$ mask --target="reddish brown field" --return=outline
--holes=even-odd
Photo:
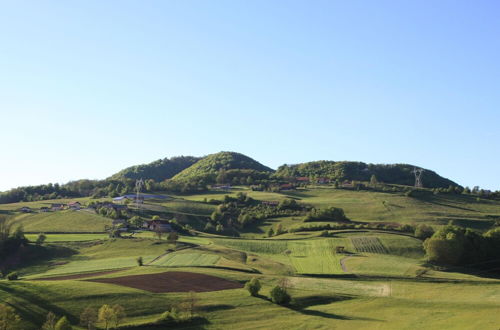
[[[143,290],[155,293],[176,292],[187,292],[191,291],[198,292],[205,292],[241,288],[244,286],[237,282],[227,280],[214,276],[196,273],[186,272],[165,272],[156,274],[134,275],[111,278],[90,279],[86,281],[115,284]]]

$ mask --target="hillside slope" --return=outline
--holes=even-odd
[[[165,158],[146,164],[132,166],[122,170],[109,178],[110,179],[119,179],[123,178],[134,179],[152,179],[156,181],[161,181],[172,178],[174,176],[195,163],[202,158],[189,156],[177,156],[179,157]]]
[[[288,165],[283,165],[278,168],[276,175],[282,177],[307,177],[311,176],[328,177],[328,178],[341,181],[346,180],[369,181],[372,175],[375,175],[378,181],[386,183],[406,185],[413,185],[416,180],[412,172],[416,166],[405,164],[367,164],[362,162],[340,161],[315,161],[300,164]],[[424,186],[428,188],[433,188],[454,186],[458,186],[458,184],[446,178],[442,177],[435,172],[430,170],[426,170],[423,174],[422,179]]]
[[[179,173],[172,178],[175,180],[180,180],[203,179],[209,182],[213,182],[220,170],[252,170],[260,172],[273,172],[272,169],[243,154],[232,152],[221,152],[209,155],[200,160],[188,168]]]

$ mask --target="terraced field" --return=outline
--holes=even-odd
[[[272,255],[281,254],[286,251],[288,246],[287,241],[275,240],[253,240],[231,239],[214,239],[214,242],[225,246],[234,248],[238,250],[260,254],[265,254]]]
[[[356,251],[361,253],[365,252],[366,253],[371,253],[388,254],[387,250],[377,237],[369,236],[364,237],[351,237],[351,241]]]
[[[168,254],[152,263],[152,265],[159,266],[175,267],[179,267],[183,266],[185,267],[198,266],[213,266],[217,264],[221,257],[217,255],[212,254],[196,253],[172,253]]]
[[[291,252],[289,255],[291,262],[298,274],[342,274],[343,272],[340,264],[340,260],[343,256],[335,253],[335,246],[340,245],[346,245],[338,239],[314,239],[316,240],[293,241],[288,244]]]
[[[299,240],[236,240],[215,240],[220,244],[240,250],[266,256],[274,260],[291,265],[298,274],[339,274],[343,273],[340,263],[340,259],[345,255],[336,255],[335,250],[336,246],[349,246],[349,240],[342,238],[321,238],[323,239]]]

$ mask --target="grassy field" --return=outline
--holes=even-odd
[[[427,223],[438,227],[447,224],[450,220],[461,225],[481,230],[485,230],[491,227],[496,220],[500,220],[500,202],[482,199],[478,200],[475,196],[446,194],[432,195],[421,198],[406,197],[403,193],[364,191],[360,191],[345,189],[335,189],[331,186],[317,186],[304,189],[299,189],[295,191],[287,191],[279,193],[252,191],[246,188],[239,187],[228,192],[211,192],[189,196],[178,196],[175,203],[179,203],[179,209],[195,214],[208,213],[208,209],[212,205],[206,204],[207,210],[203,211],[200,203],[194,206],[178,200],[201,202],[205,200],[215,199],[222,200],[225,195],[235,196],[239,192],[243,192],[258,200],[277,201],[287,198],[293,198],[303,203],[319,208],[333,206],[342,208],[350,219],[356,221],[394,223]],[[243,236],[249,238],[262,237],[269,228],[281,223],[286,229],[301,224],[301,217],[283,217],[285,218],[267,219],[243,230]]]
[[[46,234],[46,238],[45,242],[49,243],[58,242],[76,242],[83,241],[102,240],[108,238],[108,234]],[[25,237],[32,242],[35,242],[39,234],[26,234]]]
[[[19,215],[12,219],[14,226],[23,225],[25,232],[38,233],[62,232],[69,233],[74,232],[78,233],[89,232],[105,232],[105,226],[111,224],[111,219],[95,214],[95,213],[83,210],[78,211],[64,210],[66,211],[61,211],[41,213],[29,213]]]
[[[145,264],[151,261],[155,258],[165,253],[171,246],[164,241],[160,242],[149,239],[107,239],[98,241],[82,242],[74,242],[67,246],[75,251],[75,254],[72,256],[54,260],[49,263],[43,268],[37,269],[37,274],[29,274],[29,277],[41,277],[100,271],[132,267],[137,266],[137,257],[142,257]]]
[[[153,265],[158,266],[165,266],[178,267],[185,266],[183,267],[198,266],[213,266],[217,264],[221,257],[216,255],[211,254],[197,253],[171,253],[173,254],[168,254],[151,264]]]
[[[423,222],[434,224],[445,224],[452,220],[477,228],[485,228],[491,226],[492,217],[500,217],[500,202],[496,201],[482,200],[478,203],[475,197],[464,195],[434,195],[421,199],[408,197],[401,193],[388,193],[325,188],[310,189],[288,192],[284,195],[291,197],[298,198],[303,202],[308,203],[316,207],[325,207],[333,205],[344,209],[347,216],[352,220],[361,221],[396,222],[400,223]]]
[[[12,305],[23,320],[22,329],[39,329],[48,311],[67,316],[76,327],[80,312],[87,306],[98,307],[104,304],[121,304],[128,313],[124,323],[142,330],[140,324],[153,321],[172,306],[178,306],[188,295],[184,293],[154,293],[121,285],[91,282],[83,278],[41,282],[40,278],[114,270],[118,272],[93,276],[108,278],[173,271],[197,272],[243,283],[253,277],[258,277],[263,286],[260,297],[252,297],[243,289],[197,293],[197,313],[204,321],[200,324],[177,328],[223,329],[236,327],[243,329],[461,329],[500,329],[500,281],[468,273],[446,271],[430,268],[425,262],[422,241],[410,236],[369,230],[330,231],[328,237],[321,237],[319,232],[290,233],[263,239],[264,232],[280,223],[287,228],[303,223],[301,217],[287,217],[265,220],[243,231],[241,239],[199,233],[195,236],[181,236],[176,251],[172,252],[174,246],[146,231],[136,233],[133,238],[109,239],[106,234],[92,234],[111,220],[91,213],[66,211],[46,213],[22,214],[15,210],[27,204],[35,208],[51,203],[49,201],[0,205],[0,210],[31,233],[26,237],[33,241],[39,232],[68,232],[68,234],[47,234],[46,248],[57,248],[65,253],[19,269],[21,281],[0,280],[0,301]],[[314,207],[341,206],[351,220],[406,223],[423,222],[438,226],[452,220],[484,230],[500,212],[500,202],[478,201],[468,196],[436,195],[424,200],[413,199],[400,194],[344,190],[327,187],[316,188],[282,193],[254,192],[239,188],[231,192],[245,191],[255,199],[275,201],[285,198],[295,198]],[[211,213],[215,206],[202,202],[206,198],[222,199],[225,193],[211,193],[188,196],[175,196],[173,200],[151,202],[150,206],[162,212],[194,215],[202,219]],[[287,308],[268,301],[270,290],[285,278],[294,302]],[[141,256],[146,264],[139,268],[136,259]],[[337,246],[345,247],[345,254],[336,254]]]
[[[265,299],[251,297],[242,289],[201,293],[197,294],[199,314],[208,320],[203,328],[216,329],[231,327],[236,324],[242,329],[274,327],[278,328],[303,329],[317,328],[322,329],[411,329],[424,327],[428,329],[496,329],[499,319],[496,312],[500,306],[500,286],[496,283],[473,284],[412,282],[395,280],[390,282],[340,279],[317,279],[298,277],[289,277],[290,291],[295,299],[295,308],[277,306]],[[12,283],[0,282],[0,299],[20,308],[18,312],[23,316],[25,329],[33,329],[32,324],[40,324],[49,310],[67,315],[74,324],[78,323],[78,315],[85,306],[98,307],[104,303],[120,303],[127,312],[127,323],[140,323],[152,320],[186,295],[182,294],[155,294],[121,286],[81,281],[69,280],[54,282],[21,281]],[[202,272],[223,277],[244,280],[248,275],[213,269]],[[270,277],[260,277],[263,284],[262,294],[267,295],[277,279]],[[110,276],[158,271],[151,268],[145,270],[136,268],[124,273],[105,275]],[[195,272],[200,270],[185,268]]]

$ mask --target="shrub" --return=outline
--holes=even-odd
[[[18,276],[19,277],[17,272],[12,272],[7,275],[7,279],[12,281],[13,280],[18,280]]]
[[[401,232],[415,233],[413,232],[415,232],[415,228],[413,226],[406,224],[403,225],[399,227],[399,228]]]
[[[414,234],[415,236],[416,237],[421,239],[424,240],[431,237],[434,233],[434,229],[430,226],[423,224],[416,226]]]
[[[0,329],[17,329],[17,326],[21,320],[19,316],[15,313],[15,310],[11,307],[5,304],[0,304]]]
[[[46,235],[42,233],[40,233],[37,238],[36,243],[35,241],[36,245],[40,245],[44,243],[46,239]]]
[[[253,278],[245,284],[245,289],[247,289],[251,296],[257,296],[261,288],[261,286],[260,282],[257,278]]]
[[[334,207],[330,207],[325,209],[312,209],[303,220],[304,222],[321,221],[336,221],[343,222],[348,220],[344,213],[343,209]]]
[[[275,286],[271,291],[270,293],[272,301],[273,302],[280,305],[284,305],[288,304],[291,300],[291,296],[288,293],[286,289],[281,286]]]
[[[138,266],[143,266],[143,260],[142,256],[140,256],[136,259]]]

